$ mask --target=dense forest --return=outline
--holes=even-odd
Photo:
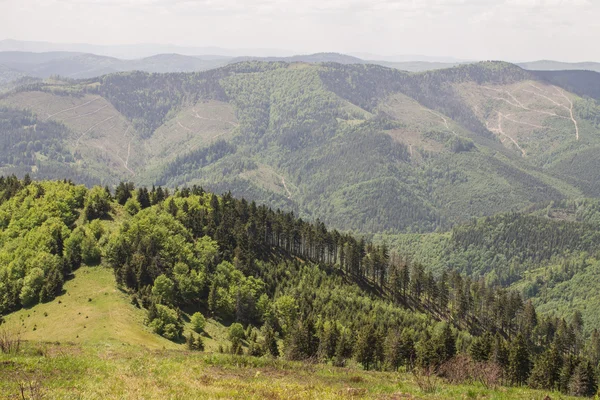
[[[197,186],[171,191],[158,186],[150,189],[123,182],[114,189],[96,186],[90,190],[67,181],[33,181],[12,176],[0,179],[0,314],[62,296],[62,285],[81,264],[113,269],[118,285],[130,295],[132,303],[147,311],[146,323],[158,334],[175,341],[186,341],[190,350],[201,350],[204,319],[209,316],[228,324],[230,344],[223,352],[316,361],[342,366],[351,358],[368,370],[427,370],[453,381],[482,379],[491,384],[502,383],[560,390],[566,393],[585,396],[595,394],[600,353],[600,335],[597,330],[586,335],[580,312],[564,319],[538,313],[532,304],[518,294],[449,269],[436,276],[422,264],[410,262],[383,244],[377,245],[358,237],[329,229],[318,220],[311,224],[288,213],[233,197],[228,193],[218,197]],[[188,317],[197,333],[183,337],[183,319]]]

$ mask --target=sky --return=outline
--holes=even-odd
[[[600,61],[597,45],[600,34],[600,0],[0,0],[0,39],[7,39],[111,45],[145,43],[173,44],[183,46],[214,46],[228,48],[263,48],[284,49],[294,53],[310,53],[326,51],[388,55],[414,54],[472,60],[500,59],[510,61],[529,61],[543,59],[566,61]]]

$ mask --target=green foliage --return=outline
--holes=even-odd
[[[3,184],[21,188],[12,192],[11,197],[0,205],[0,306],[0,314],[15,310],[23,306],[30,306],[40,301],[47,301],[60,294],[65,277],[70,273],[72,267],[71,228],[77,217],[78,209],[82,208],[87,189],[66,183],[58,182],[50,182],[32,183],[26,186],[16,185],[9,180],[2,179]]]
[[[164,275],[159,275],[154,281],[152,288],[152,294],[156,302],[160,304],[172,304],[175,298],[175,287],[174,283],[171,279]]]
[[[180,339],[183,333],[183,323],[178,312],[175,310],[161,304],[152,305],[148,312],[147,322],[154,332],[171,340],[176,340]]]
[[[91,221],[99,218],[103,218],[107,217],[109,212],[111,209],[110,201],[110,197],[102,187],[97,186],[88,191],[85,201],[84,208],[83,212],[86,220]]]
[[[520,209],[540,201],[561,200],[569,196],[600,196],[598,150],[598,105],[595,100],[574,98],[576,118],[581,121],[582,141],[577,144],[566,138],[561,120],[524,145],[528,157],[515,156],[514,151],[506,149],[488,129],[484,119],[465,98],[462,86],[509,85],[530,80],[551,81],[582,96],[594,91],[581,82],[598,82],[580,70],[563,79],[558,73],[540,74],[525,71],[508,63],[488,62],[414,74],[374,65],[308,64],[299,65],[280,62],[241,62],[211,71],[183,74],[118,73],[82,82],[42,83],[20,89],[22,96],[39,91],[65,96],[99,95],[117,109],[136,133],[131,141],[129,166],[114,169],[121,161],[87,148],[68,155],[69,141],[75,134],[60,124],[37,120],[30,112],[7,109],[0,111],[0,120],[6,133],[4,173],[31,174],[36,178],[65,177],[90,185],[100,182],[116,185],[135,168],[135,183],[167,185],[172,188],[198,183],[217,193],[228,193],[290,211],[307,220],[319,219],[341,230],[359,232],[432,232],[472,218]],[[231,122],[216,116],[212,123],[230,125],[214,135],[211,127],[201,126],[199,133],[160,138],[192,110],[216,103],[236,116]],[[114,193],[118,203],[124,206],[129,198],[135,198],[139,204],[127,204],[127,210],[131,215],[158,202],[142,190],[135,192],[133,184],[121,182]],[[400,106],[409,116],[425,107],[430,116],[440,116],[439,126],[423,116],[416,121],[394,114],[393,96],[401,96],[409,102]],[[546,146],[546,137],[557,130],[561,139]],[[145,157],[143,149],[152,149],[153,157]],[[6,103],[11,104],[14,96],[7,96]]]
[[[192,316],[190,320],[191,328],[197,333],[202,333],[206,325],[206,321],[203,315],[199,312],[195,312]]]
[[[528,381],[527,380],[531,372],[531,354],[525,339],[523,335],[519,333],[513,342],[511,343],[508,363],[508,377],[514,384],[521,385]]]
[[[245,332],[243,326],[239,323],[235,323],[230,326],[228,333],[228,336],[229,340],[233,342],[238,341],[244,340],[245,338]]]
[[[124,205],[124,208],[126,212],[130,215],[135,215],[141,210],[141,206],[139,202],[136,198],[130,197],[132,198],[127,199]]]
[[[600,335],[584,338],[586,314],[575,313],[568,321],[537,312],[532,302],[525,302],[519,294],[450,269],[438,277],[417,261],[409,264],[383,246],[326,228],[322,222],[308,223],[291,214],[235,199],[228,193],[218,198],[197,186],[181,189],[158,200],[158,190],[148,191],[149,205],[132,216],[123,215],[123,206],[110,200],[118,221],[85,221],[77,215],[84,210],[89,191],[66,183],[15,181],[9,180],[4,189],[9,195],[0,206],[2,226],[0,237],[0,289],[2,312],[48,300],[60,292],[65,276],[84,262],[99,261],[112,267],[118,285],[137,299],[138,306],[147,309],[147,325],[157,334],[182,343],[184,326],[179,308],[193,311],[209,309],[210,316],[229,324],[230,353],[272,357],[329,362],[342,367],[352,357],[365,369],[410,369],[416,366],[438,370],[458,354],[468,352],[475,361],[503,371],[508,382],[581,393],[592,388],[585,363],[600,360]],[[500,216],[481,225],[476,221],[437,242],[441,249],[443,245],[464,246],[467,253],[491,244],[486,234],[498,240],[496,245],[512,258],[530,254],[527,248],[510,243],[521,225],[533,235],[535,226],[544,226],[549,221],[559,227],[548,228],[548,239],[540,232],[533,242],[541,252],[547,242],[565,249],[577,240],[562,234],[593,241],[596,216],[591,210],[579,212],[574,222],[545,220],[540,216]],[[206,322],[201,313],[191,315],[190,328],[199,334]],[[185,339],[190,350],[202,350],[203,341],[193,333]],[[138,189],[135,196],[146,202],[146,189]],[[553,258],[551,248],[538,259]]]

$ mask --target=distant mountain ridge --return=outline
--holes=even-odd
[[[4,67],[0,81],[0,89],[8,87],[9,83],[24,76],[39,78],[47,78],[54,75],[75,79],[90,78],[112,73],[138,70],[148,72],[162,73],[175,72],[197,72],[221,67],[233,63],[249,61],[276,62],[333,63],[346,64],[373,64],[410,72],[419,72],[451,68],[472,63],[473,62],[438,57],[414,56],[415,60],[406,61],[410,56],[381,57],[384,59],[364,59],[350,55],[332,52],[279,56],[246,55],[242,56],[207,55],[187,55],[174,52],[155,54],[139,58],[132,57],[133,53],[128,53],[127,58],[120,58],[102,55],[102,49],[96,47],[97,53],[74,51],[56,51],[40,52],[22,51],[22,49],[64,48],[57,45],[47,46],[33,43],[5,40],[0,42],[0,65]],[[552,61],[539,61],[517,64],[523,68],[529,70],[551,71],[560,70],[579,70],[600,71],[600,63],[564,63]],[[84,45],[74,45],[66,48],[79,49],[95,49]],[[167,46],[159,49],[184,51],[185,49]],[[205,48],[198,48],[197,51],[209,51]],[[1,51],[4,49],[21,49],[21,50]],[[363,56],[373,56],[368,53]],[[6,71],[11,69],[12,73]]]
[[[245,61],[202,72],[158,74],[142,72],[123,72],[82,80],[49,80],[22,86],[0,97],[1,117],[6,135],[0,143],[1,173],[32,174],[38,178],[67,177],[89,184],[114,184],[122,180],[173,187],[198,184],[217,192],[226,192],[295,212],[304,218],[319,218],[340,229],[368,232],[425,232],[447,227],[470,218],[521,209],[542,201],[600,196],[600,105],[600,94],[589,89],[600,85],[600,74],[586,71],[533,72],[505,62],[485,62],[414,74],[371,64]]]
[[[52,52],[61,51],[66,52],[89,53],[111,57],[125,59],[136,59],[149,57],[159,54],[165,54],[174,53],[193,56],[200,55],[211,55],[214,57],[235,57],[248,55],[263,56],[288,56],[293,54],[293,52],[279,49],[227,49],[213,46],[199,47],[194,47],[159,44],[110,45],[99,45],[80,43],[56,43],[37,41],[22,41],[10,39],[0,40],[0,51],[45,52]]]
[[[519,63],[518,65],[525,69],[531,70],[548,71],[573,70],[586,70],[591,71],[600,72],[600,63],[596,62],[581,62],[573,63],[563,62],[548,60],[542,60],[538,61]]]

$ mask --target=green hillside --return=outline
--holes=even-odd
[[[190,381],[168,367],[179,360],[198,360],[203,366],[193,376],[220,376],[213,367],[234,368],[235,374],[292,371],[293,377],[261,392],[261,379],[228,388],[209,379],[204,385],[207,398],[212,391],[226,397],[238,397],[243,390],[259,390],[256,395],[290,390],[291,385],[303,391],[298,397],[340,394],[341,386],[366,397],[397,393],[398,387],[423,396],[488,395],[506,399],[504,392],[520,397],[543,393],[495,388],[502,386],[522,386],[588,396],[597,392],[596,368],[600,360],[600,334],[590,330],[578,312],[564,319],[539,312],[516,292],[451,270],[436,277],[418,262],[403,262],[410,254],[391,252],[388,247],[327,228],[322,222],[308,223],[293,215],[225,194],[219,197],[197,186],[172,191],[160,187],[135,189],[133,184],[121,183],[114,192],[99,186],[88,189],[65,180],[34,182],[13,177],[0,178],[0,344],[2,376],[0,390],[11,395],[25,378],[30,392],[41,387],[59,398],[80,389],[85,396],[132,397],[122,386],[150,378],[172,379],[166,387],[143,387],[147,397],[169,394],[180,379],[183,390],[192,390]],[[303,367],[283,360],[322,364],[334,369],[327,381],[315,377],[315,386],[298,386]],[[539,244],[570,246],[574,236],[588,237],[591,231],[574,225],[557,234],[546,226],[549,238],[540,237]],[[396,385],[380,383],[390,375],[368,375],[346,382],[343,374],[363,370],[403,372]],[[65,385],[69,373],[92,367],[99,374],[76,389]],[[126,380],[110,378],[141,363],[153,371],[131,371]],[[575,215],[592,226],[598,218],[594,213],[584,210]],[[510,243],[510,232],[504,235],[501,222],[493,232]],[[522,257],[528,254],[508,246],[505,253]],[[221,355],[189,356],[198,350]],[[541,256],[550,257],[552,248]]]
[[[319,219],[340,229],[367,232],[428,232],[476,217],[520,210],[539,202],[600,195],[596,152],[600,146],[599,107],[595,99],[584,98],[575,79],[552,79],[507,63],[489,62],[415,74],[373,65],[324,63],[244,62],[200,73],[152,74],[138,72],[114,74],[82,81],[54,81],[22,86],[0,99],[12,138],[1,148],[2,173],[30,174],[37,178],[68,177],[82,183],[116,185],[121,179],[147,185],[179,186],[198,184],[219,193],[226,192],[284,209],[310,220]],[[51,145],[26,133],[34,127],[52,124],[62,133]],[[48,157],[49,147],[63,151],[62,158]]]
[[[539,205],[523,212],[487,217],[454,227],[450,232],[441,234],[407,235],[378,237],[378,240],[386,240],[410,261],[425,264],[438,275],[449,268],[469,275],[475,280],[483,279],[490,285],[496,284],[519,291],[524,297],[532,300],[539,310],[567,318],[576,310],[582,313],[588,332],[600,328],[597,294],[600,288],[597,276],[600,251],[600,206],[597,200],[575,200]]]

